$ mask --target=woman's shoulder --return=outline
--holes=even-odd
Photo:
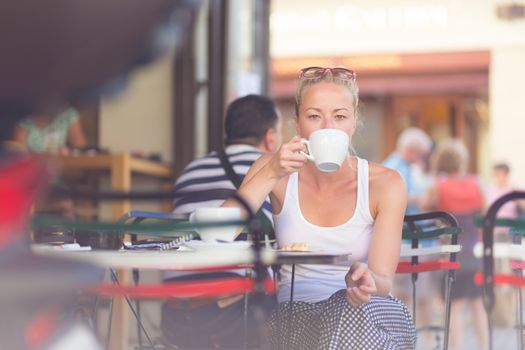
[[[376,194],[385,197],[396,196],[403,197],[407,191],[405,183],[398,171],[389,168],[377,163],[369,162],[369,187],[372,195]]]
[[[398,171],[382,165],[381,164],[368,161],[369,167],[369,177],[370,185],[389,186],[401,185],[404,186],[404,182],[401,176]]]
[[[407,190],[406,185],[400,174],[397,171],[377,163],[369,162],[369,189],[372,215],[374,219],[381,208],[400,207],[406,206],[407,198]]]

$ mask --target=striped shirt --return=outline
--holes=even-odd
[[[175,183],[174,192],[173,212],[176,214],[183,214],[187,215],[192,212],[198,207],[218,207],[227,199],[233,195],[236,191],[234,184],[228,178],[220,162],[217,152],[213,151],[207,155],[192,162],[186,167]],[[226,147],[225,151],[232,166],[235,172],[239,176],[242,181],[254,161],[262,155],[261,151],[254,147],[249,145],[231,145]],[[272,220],[271,207],[268,198],[263,205],[263,211],[270,220]]]

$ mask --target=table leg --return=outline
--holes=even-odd
[[[115,297],[113,303],[113,310],[111,322],[110,350],[127,350],[129,338],[129,315],[126,302],[123,297]],[[131,174],[130,159],[129,155],[113,155],[111,165],[111,186],[113,191],[128,192],[131,188]],[[115,222],[125,213],[131,210],[130,201],[114,201],[112,204],[112,217]],[[118,279],[122,285],[127,285],[131,283],[131,272],[120,268],[117,272]]]
[[[288,334],[291,334],[292,332],[291,328],[293,323],[293,309],[294,289],[295,269],[295,264],[292,264],[291,286],[290,295],[289,311],[288,320],[287,331],[288,329]]]

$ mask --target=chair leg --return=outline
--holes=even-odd
[[[492,312],[491,312],[487,314],[487,318],[488,334],[488,338],[489,343],[488,344],[489,350],[493,350],[493,327],[492,316]]]
[[[446,288],[445,297],[445,322],[444,337],[444,341],[443,346],[444,350],[448,350],[449,340],[450,325],[451,303],[451,293],[455,279],[455,271],[449,270],[447,274]]]
[[[140,349],[142,350],[143,348],[143,342],[141,328],[141,327],[138,321],[137,324],[137,337],[139,348]],[[140,301],[138,300],[135,301],[136,309],[137,319],[141,320],[141,308]]]
[[[137,313],[130,300],[128,297],[124,297],[137,322],[140,329],[144,334],[146,337],[151,347],[151,349],[155,350],[155,347],[144,326],[142,323],[141,319]],[[113,281],[118,285],[120,286],[115,270],[111,269],[110,269]]]
[[[293,323],[293,308],[294,290],[295,270],[295,264],[292,264],[291,284],[290,299],[289,309],[287,329],[290,334],[291,334],[291,327]]]
[[[244,297],[243,304],[244,302],[243,323],[243,328],[242,332],[243,340],[243,345],[244,349],[248,348],[248,293],[244,293]]]
[[[518,306],[517,315],[518,341],[518,346],[520,350],[524,350],[523,347],[523,299],[523,294],[520,287],[517,288]]]
[[[417,273],[413,273],[411,274],[412,294],[412,304],[413,302],[412,309],[413,309],[412,314],[413,319],[415,326],[416,324],[416,310],[417,304],[416,293],[416,289]]]
[[[281,342],[283,334],[282,333],[282,321],[281,317],[280,306],[278,300],[278,298],[276,298],[276,313],[277,323],[276,328],[278,332],[278,339],[277,346],[278,350],[282,350],[282,344]],[[273,278],[274,284],[277,284],[277,275],[275,269],[273,271]],[[277,287],[277,286],[278,285],[274,286]]]
[[[109,350],[111,333],[112,320],[113,304],[113,297],[110,299],[109,308],[108,325],[106,339],[105,349],[108,350]]]
[[[523,350],[524,341],[523,340],[523,308],[522,291],[520,287],[516,287],[516,294],[518,305],[516,312],[517,334],[517,341],[518,349]],[[515,244],[522,244],[522,239],[521,235],[519,236],[517,235],[513,237],[512,242]],[[523,269],[513,269],[513,273],[518,276],[523,276]]]
[[[142,334],[138,321],[137,323],[137,337],[139,348],[140,349],[144,348],[143,347],[143,343]],[[138,286],[140,278],[140,274],[138,269],[133,269],[132,272],[133,279],[136,287],[137,286]],[[137,299],[135,302],[137,314],[139,319],[141,319],[141,309],[140,300]]]

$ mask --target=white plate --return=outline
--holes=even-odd
[[[247,241],[221,242],[208,242],[196,240],[191,240],[193,241],[188,241],[183,243],[183,245],[194,250],[205,250],[226,249],[246,249],[251,247],[251,242]]]

